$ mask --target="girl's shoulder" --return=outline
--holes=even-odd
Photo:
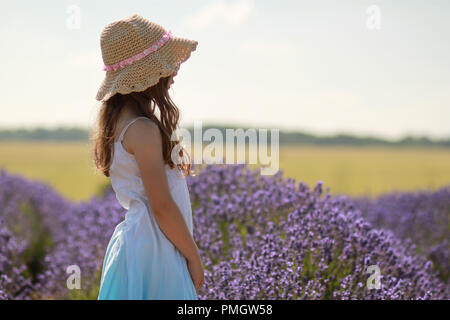
[[[128,128],[132,126],[135,122],[147,123],[147,126],[155,127],[159,127],[158,126],[154,121],[149,118],[145,116],[137,116],[133,117],[129,117],[125,119],[120,119],[118,120],[118,124],[115,131],[114,138],[115,136],[115,141],[123,140],[123,138],[128,130]]]
[[[134,154],[133,149],[147,144],[149,143],[158,145],[161,140],[161,134],[158,125],[152,120],[144,116],[139,116],[141,117],[136,117],[127,123],[123,129],[120,138],[119,136],[119,141],[121,141],[123,146],[129,153]]]

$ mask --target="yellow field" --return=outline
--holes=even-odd
[[[64,196],[76,201],[82,201],[87,200],[98,191],[101,186],[109,182],[109,179],[105,177],[99,172],[94,169],[89,142],[0,142],[0,167],[5,167],[9,172],[21,174],[29,178],[46,181]]]
[[[323,181],[325,187],[330,187],[332,194],[339,194],[359,195],[366,194],[373,196],[396,189],[401,190],[413,190],[421,188],[429,188],[434,189],[450,183],[450,149],[417,149],[405,148],[401,149],[368,147],[358,148],[349,147],[283,146],[280,150],[280,167],[284,172],[284,176],[293,178],[297,181],[301,180],[313,187],[317,180]],[[89,142],[0,142],[0,168],[6,168],[9,172],[18,173],[29,178],[46,181],[64,196],[75,201],[85,201],[98,192],[105,184],[109,183],[109,179],[100,174],[94,167],[92,160]]]
[[[325,186],[329,186],[332,194],[340,194],[359,195],[366,194],[372,197],[383,193],[395,190],[406,190],[410,191],[425,188],[434,189],[450,184],[450,149],[400,148],[362,147],[358,148],[352,147],[296,147],[280,147],[280,166],[288,176],[305,182],[310,185],[321,179]]]

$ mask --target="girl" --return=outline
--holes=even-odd
[[[127,210],[124,220],[116,227],[108,245],[104,259],[98,299],[197,299],[197,291],[204,283],[204,272],[198,249],[193,239],[192,212],[185,176],[192,173],[181,144],[177,146],[178,153],[171,151],[180,141],[171,141],[172,134],[178,126],[179,112],[168,94],[168,90],[182,62],[186,61],[199,42],[173,36],[162,27],[136,14],[105,26],[101,36],[101,48],[106,75],[97,93],[97,100],[102,101],[94,150],[94,160],[96,165],[110,180],[120,205]],[[159,112],[159,119],[156,114],[156,106]]]

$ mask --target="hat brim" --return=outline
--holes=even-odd
[[[133,92],[140,92],[158,83],[160,78],[170,76],[177,72],[181,64],[187,60],[190,56],[192,51],[195,51],[198,43],[197,41],[187,39],[178,37],[172,37],[160,48],[136,62],[116,71],[107,72],[99,88],[96,96],[96,100],[101,101],[105,101],[117,93],[126,94]]]

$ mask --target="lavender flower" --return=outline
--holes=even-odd
[[[344,196],[331,196],[328,187],[325,195],[320,180],[312,189],[302,182],[297,183],[292,179],[284,179],[281,172],[273,176],[263,176],[244,165],[220,166],[209,165],[202,168],[196,177],[187,177],[193,207],[194,237],[199,247],[205,269],[205,285],[199,291],[199,299],[449,299],[450,293],[442,272],[434,267],[437,260],[448,271],[448,229],[445,223],[450,207],[447,189],[424,195],[414,202],[417,197],[406,194],[403,201],[392,195],[373,203]],[[0,171],[0,216],[4,222],[0,223],[0,299],[64,299],[77,297],[66,287],[67,267],[74,264],[80,267],[82,274],[82,295],[95,299],[98,287],[100,269],[108,241],[115,227],[125,217],[125,210],[119,205],[111,188],[101,197],[94,197],[85,203],[75,204],[62,198],[46,184],[29,180]],[[367,271],[371,265],[379,268],[380,288],[368,288],[368,281],[371,276]],[[420,224],[427,229],[408,234],[408,227],[419,228]],[[413,222],[403,218],[402,212],[412,211]],[[392,227],[397,223],[406,223],[405,229]]]

